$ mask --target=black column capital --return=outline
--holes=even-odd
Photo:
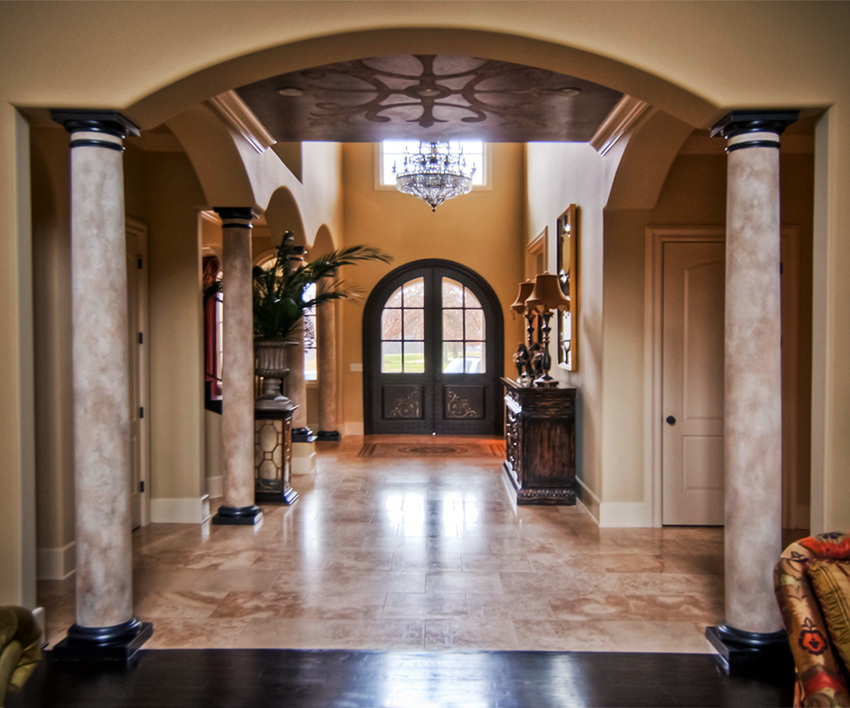
[[[749,133],[771,132],[780,135],[788,125],[798,120],[799,111],[793,110],[783,110],[781,111],[732,111],[725,116],[712,127],[710,131],[711,137],[721,136],[727,139]],[[742,142],[740,146],[766,146],[756,144],[760,141]],[[773,146],[778,147],[778,142],[774,142]]]
[[[140,128],[124,116],[116,111],[98,110],[72,110],[58,109],[51,111],[51,117],[54,121],[63,125],[69,133],[82,131],[103,133],[123,139],[129,135],[140,136]]]
[[[223,221],[223,227],[227,227],[232,226],[244,228],[252,228],[250,222],[259,216],[258,212],[251,207],[214,207],[214,210]]]

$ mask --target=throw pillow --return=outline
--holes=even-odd
[[[813,590],[821,608],[834,645],[845,665],[850,667],[850,561],[820,560],[811,560],[808,570]]]

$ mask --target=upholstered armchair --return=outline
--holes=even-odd
[[[0,606],[0,704],[2,704],[5,694],[18,692],[34,670],[41,658],[41,632],[30,611],[20,607],[10,606]]]
[[[774,574],[775,590],[796,668],[795,706],[849,706],[847,663],[850,641],[850,535],[830,533],[801,539],[787,547],[776,564]]]

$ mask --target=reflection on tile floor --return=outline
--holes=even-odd
[[[137,617],[154,623],[154,635],[146,648],[263,648],[555,650],[649,652],[710,652],[703,629],[723,620],[723,536],[720,528],[600,529],[582,507],[517,506],[498,458],[358,458],[364,437],[351,436],[338,443],[318,443],[318,471],[314,476],[293,478],[301,499],[292,507],[264,505],[265,519],[259,527],[154,524],[134,532],[134,586]],[[62,638],[74,620],[73,578],[64,582],[41,582],[38,601],[45,606],[50,644]],[[440,439],[414,439],[423,445]]]

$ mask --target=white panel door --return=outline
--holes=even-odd
[[[724,324],[725,248],[723,242],[668,242],[663,245],[663,266],[662,395],[664,422],[662,428],[663,482],[662,517],[664,525],[721,525],[724,521],[724,449],[723,440],[724,410]]]

